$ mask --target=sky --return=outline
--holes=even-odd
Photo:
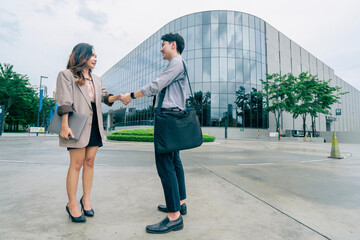
[[[32,85],[39,85],[40,76],[48,76],[42,82],[48,87],[48,93],[51,97],[55,89],[57,73],[66,68],[68,58],[73,48],[77,43],[86,42],[93,45],[98,56],[98,61],[94,73],[100,76],[150,36],[170,21],[191,13],[209,10],[231,10],[249,13],[264,20],[333,69],[335,74],[356,88],[360,91],[360,1],[356,0],[331,1],[325,0],[220,0],[183,0],[179,1],[169,0],[165,1],[153,0],[86,0],[0,0],[0,64],[8,63],[14,66],[14,70],[18,73],[27,75]]]

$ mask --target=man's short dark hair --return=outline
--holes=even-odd
[[[181,54],[183,52],[185,45],[183,37],[177,33],[170,33],[163,35],[161,38],[162,41],[168,41],[170,43],[174,41],[176,42],[177,47],[177,51]]]

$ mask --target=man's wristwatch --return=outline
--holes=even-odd
[[[136,99],[134,95],[134,92],[131,92],[130,95],[132,99]]]

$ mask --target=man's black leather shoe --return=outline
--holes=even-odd
[[[173,231],[177,231],[183,229],[183,220],[181,215],[180,214],[179,218],[173,221],[170,221],[168,217],[165,218],[160,222],[156,224],[146,226],[146,231],[149,233],[158,234],[162,234],[167,233]]]
[[[180,210],[180,214],[182,215],[186,215],[187,213],[187,207],[185,203],[184,202],[181,206]],[[168,213],[168,210],[166,206],[164,205],[160,205],[162,204],[158,205],[158,210],[162,212]]]

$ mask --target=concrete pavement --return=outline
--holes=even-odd
[[[149,143],[137,143],[105,141],[96,158],[95,175],[92,193],[92,205],[95,211],[95,218],[89,218],[86,224],[75,224],[70,221],[65,210],[67,200],[65,182],[69,159],[67,150],[58,146],[56,137],[10,137],[2,136],[0,142],[0,239],[210,239],[244,239],[248,240],[267,239],[302,239],[306,240],[319,239],[360,239],[360,231],[357,225],[360,221],[360,145],[350,144],[339,144],[344,160],[332,160],[325,157],[330,153],[331,144],[286,142],[272,142],[256,140],[218,140],[213,143],[206,143],[200,148],[181,152],[186,176],[188,215],[184,216],[184,230],[177,232],[173,232],[163,235],[150,235],[145,232],[145,226],[159,221],[167,215],[156,210],[157,204],[164,202],[161,186],[154,163],[153,145]],[[77,196],[79,200],[82,193],[80,180]]]

